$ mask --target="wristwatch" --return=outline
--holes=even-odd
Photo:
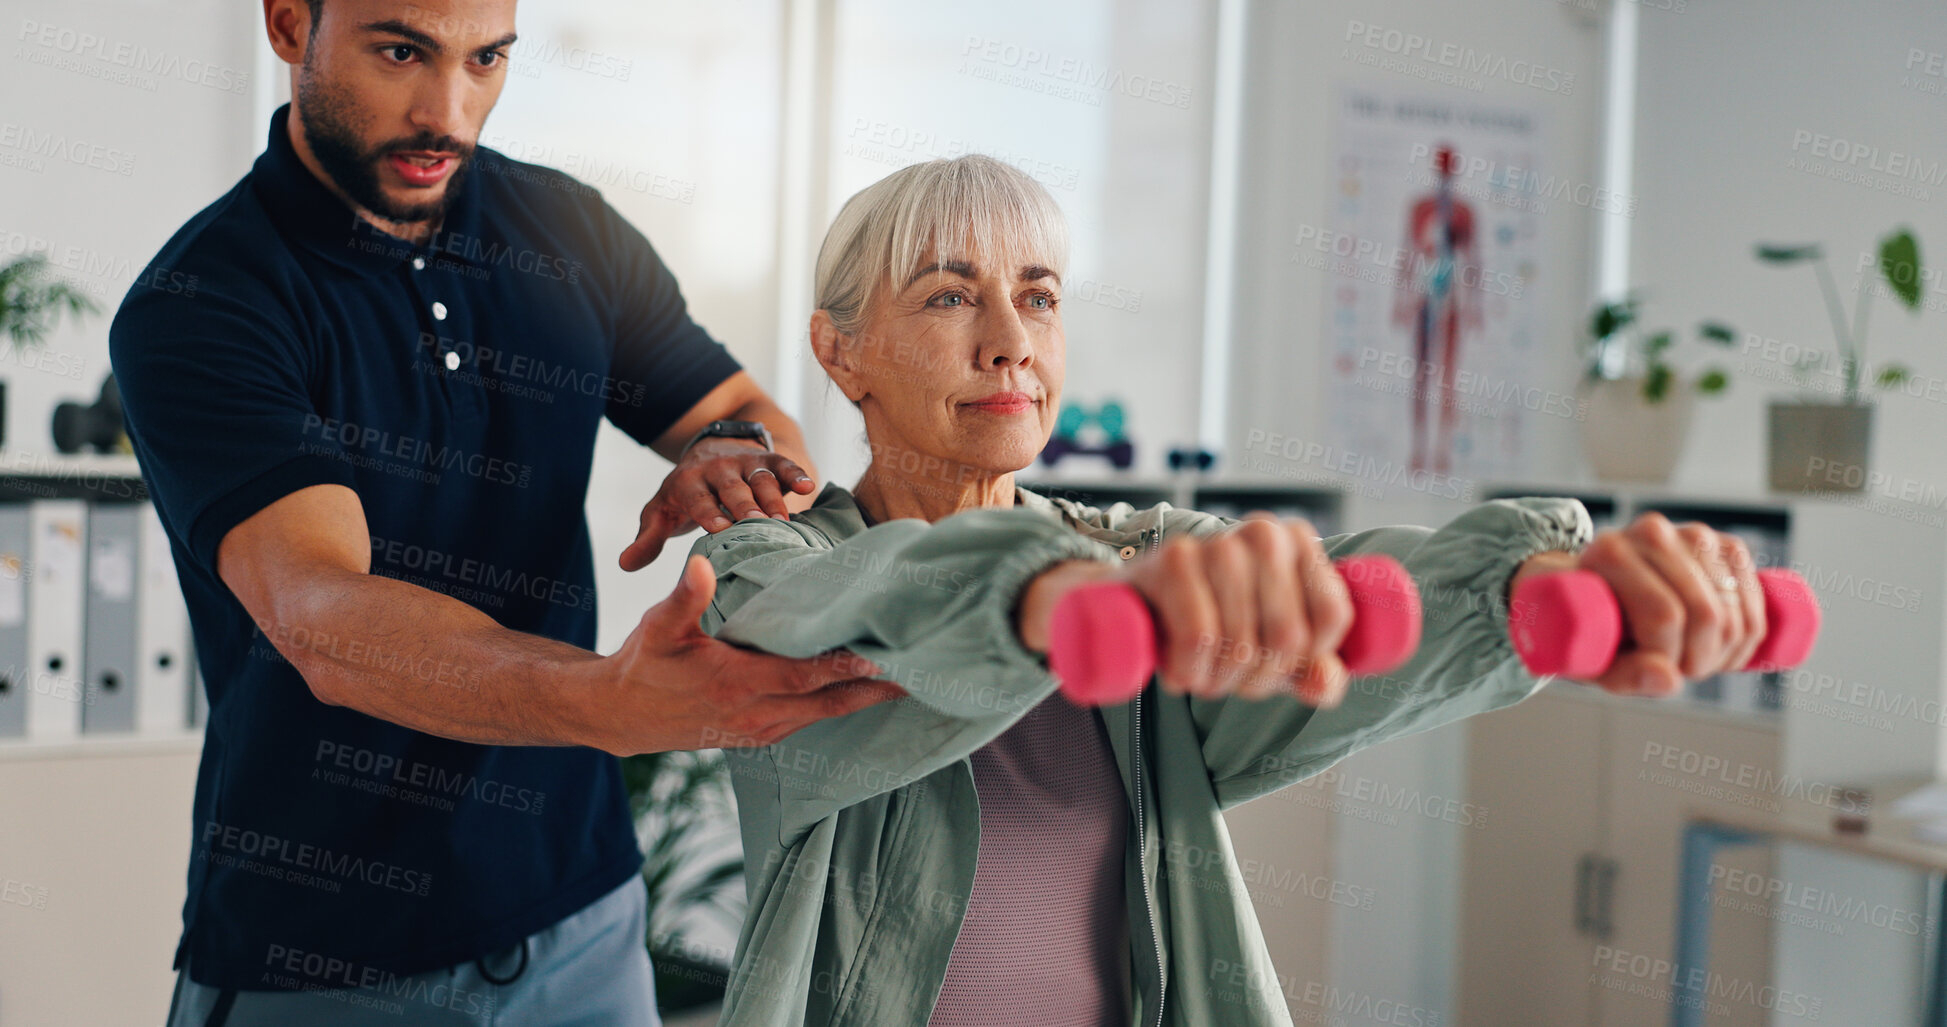
[[[773,450],[772,439],[767,427],[762,422],[737,420],[716,420],[707,425],[688,441],[679,454],[679,458],[698,442],[707,437],[719,437],[752,439],[758,441],[768,450]]]

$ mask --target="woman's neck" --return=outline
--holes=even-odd
[[[852,490],[854,498],[871,525],[894,519],[910,517],[932,522],[963,510],[986,507],[1011,507],[1016,504],[1013,472],[996,474],[967,468],[965,473],[911,474],[875,462],[866,470]]]

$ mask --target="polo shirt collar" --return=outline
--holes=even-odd
[[[479,192],[480,160],[492,152],[480,149],[451,202],[439,232],[423,244],[410,243],[379,230],[361,218],[302,163],[289,137],[288,122],[290,108],[287,103],[273,114],[266,150],[254,164],[252,179],[259,199],[282,233],[318,257],[348,271],[367,277],[394,270],[413,257],[430,257],[448,237],[478,238],[481,217]],[[442,255],[449,261],[456,259],[451,253]]]

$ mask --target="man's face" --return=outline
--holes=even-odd
[[[350,199],[380,218],[401,223],[427,222],[440,216],[472,156],[484,123],[503,88],[508,52],[514,40],[515,0],[325,0],[322,16],[312,32],[297,72],[294,107],[307,145],[323,171]]]

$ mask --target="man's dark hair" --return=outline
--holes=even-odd
[[[324,0],[305,0],[310,13],[310,24],[309,35],[314,37],[318,29],[322,14],[322,8]]]

